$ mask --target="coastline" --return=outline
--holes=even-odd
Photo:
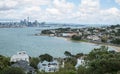
[[[120,52],[120,47],[118,46],[113,45],[105,43],[101,43],[91,42],[87,42],[85,43],[90,43],[100,45],[107,46],[115,49],[116,52]],[[82,42],[82,41],[81,40],[81,42]],[[84,42],[85,42],[85,41],[84,40]]]
[[[116,49],[116,52],[120,52],[120,47],[116,46],[109,46]]]
[[[120,52],[120,46],[113,44],[103,43],[90,41],[84,40],[80,40],[78,41],[72,40],[69,38],[62,37],[58,37],[56,38],[61,38],[67,40],[68,41],[81,42],[89,43],[94,44],[106,46],[110,47],[115,49],[116,52]],[[40,34],[38,35],[35,36],[48,36],[50,35]],[[57,37],[55,36],[50,36],[53,37]]]
[[[82,42],[94,44],[107,46],[115,49],[116,52],[120,52],[120,46],[114,45],[114,44],[102,43],[89,41],[86,41],[82,40],[84,41],[81,40],[76,42]],[[66,40],[70,41],[74,41],[76,40],[72,40],[69,38],[60,37],[60,38],[64,38]]]

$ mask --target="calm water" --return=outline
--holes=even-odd
[[[32,34],[38,33],[40,32],[35,29],[41,29],[39,28],[1,28],[0,31],[0,53],[1,55],[10,56],[14,54],[19,51],[24,50],[31,56],[38,56],[42,54],[46,53],[50,54],[55,57],[63,57],[65,51],[69,51],[73,53],[73,54],[78,53],[86,53],[90,52],[93,48],[99,47],[98,45],[94,44],[87,43],[81,42],[76,42],[68,41],[62,38],[53,37],[43,36],[35,36]],[[112,49],[114,48],[109,48]]]

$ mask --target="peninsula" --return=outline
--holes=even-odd
[[[44,35],[54,37],[62,37],[70,40],[77,41],[81,41],[93,43],[98,44],[108,45],[117,47],[117,51],[120,51],[120,47],[119,49],[120,45],[120,25],[118,24],[119,25],[115,25],[100,27],[94,27],[78,28],[64,28],[50,29],[42,30],[41,33],[34,34],[37,36],[42,35]]]

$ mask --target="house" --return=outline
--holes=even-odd
[[[87,39],[95,41],[97,41],[101,39],[97,36],[95,35],[91,35],[86,37],[88,38]]]
[[[54,34],[49,34],[50,37],[54,37],[56,35]]]
[[[80,65],[84,65],[85,62],[83,58],[82,57],[77,59],[77,65],[76,63],[75,68],[78,68]]]
[[[39,71],[50,72],[55,72],[59,70],[59,62],[55,60],[51,62],[46,61],[40,62],[39,61],[38,67]]]
[[[19,60],[21,61],[18,61],[12,65],[10,66],[13,67],[17,67],[21,68],[26,72],[24,73],[28,74],[26,73],[35,74],[35,69],[34,68],[30,66],[28,62],[23,60]]]
[[[78,32],[78,35],[82,36],[82,32]]]
[[[26,53],[25,51],[20,51],[22,52],[17,52],[17,54],[13,55],[10,60],[10,62],[16,62],[22,60],[29,62],[29,57]]]
[[[72,33],[62,33],[62,36],[65,37],[72,37],[74,35],[78,35],[78,33],[74,33],[70,32]]]

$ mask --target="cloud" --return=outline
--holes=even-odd
[[[28,16],[31,16],[32,20],[33,19],[37,18],[41,16],[41,12],[42,13],[45,11],[41,10],[41,6],[48,5],[50,4],[51,0],[21,0],[23,1],[19,0],[0,0],[0,14],[1,12],[0,17],[2,17],[3,20],[4,18],[7,19],[15,19],[13,18],[17,19],[15,18],[20,19],[22,19]]]
[[[1,0],[0,3],[0,11],[8,10],[16,8],[16,6],[18,3],[18,2],[11,0],[12,1],[6,0]]]
[[[74,7],[74,4],[66,1],[67,0],[54,0],[53,2],[53,6],[61,11],[61,12],[66,13],[67,12],[68,13],[72,11]]]
[[[118,3],[120,6],[120,0],[115,0],[117,4]]]
[[[46,5],[50,4],[51,0],[24,0],[20,1],[22,0],[17,0],[19,3],[19,5],[28,6],[35,6]]]
[[[54,8],[47,8],[46,11],[47,12],[52,15],[61,15],[61,13],[58,9]]]
[[[69,15],[70,17],[73,12],[74,6],[74,4],[70,2],[68,2],[65,0],[54,0],[51,5],[50,7],[46,8],[45,14],[46,13],[45,15],[47,15],[46,18],[50,20],[53,19],[51,20],[58,21],[62,21],[66,19],[66,20],[71,18],[69,17]]]
[[[50,4],[51,0],[21,0],[23,1],[19,0],[0,0],[0,9],[3,10],[7,10],[11,9],[16,8],[16,9],[29,7],[34,6],[48,5]]]
[[[100,0],[81,0],[81,3],[80,1],[79,5],[73,2],[69,2],[68,0],[21,0],[0,0],[0,17],[2,17],[2,19],[23,19],[27,17],[28,16],[32,19],[30,20],[34,20],[36,19],[42,21],[50,21],[54,22],[59,21],[57,22],[78,23],[120,23],[120,9],[116,8],[118,7],[113,7],[106,9],[102,9],[101,6]],[[116,2],[120,4],[120,0],[116,0]]]
[[[117,23],[115,24],[119,23],[120,15],[120,10],[118,8],[114,7],[112,8],[110,8],[105,10],[101,10],[100,14],[101,12],[100,16],[101,20],[101,22],[108,22],[109,20],[109,23]]]
[[[81,4],[79,6],[79,10],[75,13],[73,13],[73,18],[76,19],[76,22],[85,23],[91,24],[90,23],[92,24],[99,23],[101,24],[104,23],[108,24],[107,23],[111,24],[109,23],[113,24],[111,23],[117,23],[115,24],[120,23],[119,21],[120,17],[119,19],[120,15],[120,10],[118,8],[114,7],[107,9],[101,9],[100,6],[100,1],[98,0],[81,0]]]
[[[80,6],[80,12],[88,12],[86,13],[92,12],[92,13],[98,10],[99,10],[100,5],[99,4],[99,0],[82,0]]]
[[[99,0],[81,0],[81,4],[80,4],[77,12],[72,14],[74,15],[73,16],[76,20],[77,18],[78,23],[80,21],[82,23],[93,23],[93,20],[95,24],[98,20],[95,20],[99,18],[97,18],[99,14],[100,8]]]

